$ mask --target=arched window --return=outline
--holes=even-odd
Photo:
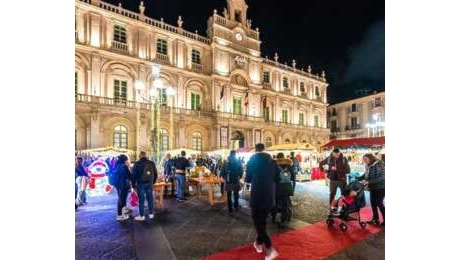
[[[198,132],[194,132],[192,135],[192,149],[200,151],[202,150],[202,138],[200,133]]]
[[[128,131],[126,127],[122,125],[118,125],[114,127],[113,142],[113,146],[115,147],[128,149]]]
[[[169,135],[166,129],[163,128],[159,130],[159,139],[160,151],[167,151],[169,146]]]
[[[286,138],[288,139],[285,139],[285,144],[290,144],[290,139]]]
[[[271,137],[266,137],[265,140],[265,144],[266,148],[273,146],[272,145],[272,141]]]

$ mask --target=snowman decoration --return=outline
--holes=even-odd
[[[89,185],[88,194],[91,196],[99,196],[109,194],[113,187],[109,184],[108,178],[108,174],[110,169],[106,162],[101,159],[98,159],[92,163],[88,167],[88,173],[90,178]]]

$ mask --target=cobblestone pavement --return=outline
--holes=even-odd
[[[154,220],[140,224],[131,219],[122,223],[116,221],[116,195],[111,195],[103,197],[88,197],[88,204],[78,209],[76,213],[76,259],[176,259],[181,260],[196,259],[212,253],[236,247],[254,241],[256,235],[250,216],[250,210],[244,196],[240,200],[243,207],[235,216],[229,216],[224,205],[218,204],[212,207],[205,200],[199,200],[192,196],[185,203],[179,203],[172,199],[165,199],[165,210],[157,210]],[[328,205],[328,187],[321,183],[303,183],[296,186],[296,196],[292,198],[294,209],[294,218],[287,229],[279,230],[275,225],[269,224],[268,229],[269,233],[284,232],[291,228],[298,228],[313,223],[324,220]],[[353,255],[365,257],[359,252],[377,248],[384,251],[384,236],[376,236],[367,243],[359,244],[340,254],[335,255],[333,259],[366,259],[364,258],[346,258]]]

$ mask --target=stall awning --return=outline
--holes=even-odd
[[[271,151],[290,150],[288,151],[295,150],[316,150],[316,148],[312,145],[308,143],[299,143],[297,144],[284,144],[274,145],[268,148],[267,151]]]
[[[375,137],[373,138],[361,138],[349,139],[333,140],[322,146],[322,149],[336,148],[357,147],[381,147],[385,145],[385,137]]]

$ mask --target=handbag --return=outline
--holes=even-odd
[[[129,198],[130,204],[133,207],[135,207],[139,205],[139,198],[136,192],[134,190],[132,193],[131,191],[130,200]]]

